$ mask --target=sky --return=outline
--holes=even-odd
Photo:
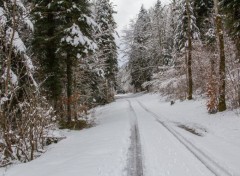
[[[117,13],[114,17],[118,27],[117,30],[120,36],[121,36],[121,31],[129,24],[130,20],[136,17],[137,17],[138,14],[142,5],[144,5],[145,8],[148,9],[154,5],[157,1],[158,0],[111,0],[111,3],[112,1],[115,8],[114,8]],[[122,65],[124,61],[122,61],[121,54],[120,52],[119,54],[119,62],[120,66]],[[171,1],[169,0],[161,0],[162,4],[165,5],[169,3]],[[118,46],[120,42],[120,37],[116,39]]]

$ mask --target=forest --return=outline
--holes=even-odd
[[[191,100],[198,96],[206,99],[206,109],[211,115],[229,109],[239,109],[240,103],[240,0],[173,0],[167,5],[162,5],[160,0],[150,9],[146,9],[142,6],[136,19],[132,19],[129,24],[123,32],[123,36],[118,36],[116,23],[114,19],[115,10],[114,4],[109,0],[0,0],[0,143],[0,166],[7,166],[15,161],[28,162],[40,156],[44,151],[45,147],[56,140],[48,135],[49,131],[56,128],[81,129],[91,125],[86,119],[82,118],[92,108],[113,102],[116,92],[120,91],[136,93],[144,91],[149,92],[156,92],[168,97],[169,101],[182,100]],[[127,61],[122,67],[118,66],[118,53],[123,53]],[[117,46],[116,38],[121,37],[121,47]]]
[[[226,111],[227,107],[234,109],[239,108],[240,104],[240,87],[239,83],[240,75],[239,68],[240,54],[240,2],[236,0],[174,0],[168,5],[163,6],[159,0],[158,0],[153,8],[147,9],[142,6],[136,19],[132,19],[124,31],[121,41],[122,47],[121,49],[128,61],[119,71],[118,82],[125,91],[132,91],[136,92],[143,91],[151,91],[160,93],[168,97],[169,100],[174,101],[178,99],[183,100],[192,100],[194,95],[203,97],[207,99],[207,110],[211,113]]]
[[[47,136],[48,130],[52,129],[57,124],[62,128],[81,128],[87,125],[83,120],[79,120],[80,116],[85,113],[91,108],[108,103],[113,101],[116,84],[115,76],[118,70],[117,61],[117,47],[115,41],[115,34],[116,24],[113,18],[114,11],[112,3],[107,0],[98,0],[90,3],[88,0],[63,1],[33,0],[35,1],[21,0],[0,0],[0,60],[1,77],[0,94],[1,96],[0,107],[1,130],[0,135],[0,148],[1,166],[7,165],[14,160],[25,162],[32,160],[37,157],[49,142]]]

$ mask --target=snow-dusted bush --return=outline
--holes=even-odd
[[[26,162],[32,160],[38,156],[44,151],[48,137],[48,131],[52,126],[55,119],[53,108],[51,108],[43,97],[37,94],[28,92],[28,99],[17,103],[12,107],[11,102],[15,101],[14,97],[8,101],[1,105],[0,116],[0,140],[0,166],[11,164],[15,160]]]

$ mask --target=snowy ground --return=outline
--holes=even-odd
[[[215,176],[240,176],[240,118],[234,112],[227,112],[210,115],[207,114],[204,101],[195,101],[177,102],[172,106],[167,102],[162,101],[158,95],[129,94],[127,95],[119,95],[117,101],[107,106],[101,107],[96,110],[97,125],[92,128],[80,131],[63,132],[68,137],[55,145],[50,146],[47,152],[37,159],[29,163],[16,165],[0,169],[0,175],[9,176]]]

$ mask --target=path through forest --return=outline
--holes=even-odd
[[[163,101],[156,95],[135,94],[131,95],[118,96],[116,102],[96,109],[95,115],[97,126],[80,131],[61,131],[67,138],[56,144],[50,146],[45,154],[30,163],[16,165],[0,170],[0,175],[9,176],[80,176],[175,176],[240,176],[240,170],[238,166],[240,162],[240,141],[235,139],[240,137],[239,133],[240,125],[236,122],[240,119],[230,112],[224,114],[220,114],[218,118],[213,119],[205,112],[201,101],[177,103],[173,106]]]

